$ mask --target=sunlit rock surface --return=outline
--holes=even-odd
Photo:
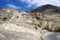
[[[15,10],[3,8],[1,8],[0,11],[0,39],[3,40],[42,40],[40,38],[41,34],[40,33],[35,27],[38,27],[34,25],[32,20],[33,20],[31,15],[25,12],[19,12]]]
[[[17,32],[11,31],[13,32],[9,31],[2,30],[1,32],[0,30],[0,40],[41,40],[39,38],[34,36],[31,34],[23,32]]]
[[[47,9],[43,9],[44,11],[41,12],[42,9],[40,11],[39,8],[38,9],[37,8],[35,13],[35,9],[33,10],[33,12],[30,11],[29,12],[21,12],[16,10],[8,9],[8,8],[0,8],[0,38],[1,40],[55,40],[56,39],[56,40],[60,40],[59,38],[60,36],[57,35],[60,35],[60,14],[59,14],[59,9],[55,9],[55,8],[60,8],[55,6],[52,6],[52,5],[44,5],[43,8],[48,7]],[[56,10],[58,10],[57,12]],[[51,38],[51,36],[53,37]],[[56,36],[58,36],[57,38]],[[56,33],[59,32],[59,33]],[[54,39],[51,39],[54,38]],[[46,6],[44,7],[44,6]],[[48,11],[48,10],[50,10]],[[42,6],[41,7],[42,7]],[[52,8],[51,7],[52,7]],[[54,7],[55,7],[55,8]],[[51,9],[50,9],[51,8]],[[38,10],[38,11],[37,10]]]
[[[48,4],[47,5],[43,5],[43,6],[37,8],[27,12],[31,13],[31,15],[32,15],[38,20],[39,20],[40,23],[38,25],[42,27],[42,28],[47,30],[50,31],[54,32],[52,31],[59,32],[60,32],[60,7],[55,6]]]

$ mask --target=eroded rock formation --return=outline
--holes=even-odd
[[[14,10],[6,8],[0,8],[0,39],[3,40],[53,40],[55,40],[51,38],[51,39],[49,38],[52,36],[55,38],[58,40],[60,40],[59,38],[60,36],[59,36],[58,35],[60,35],[60,13],[59,9],[60,11],[59,7],[54,6],[50,5],[43,5],[45,6],[41,6],[41,8],[40,7],[37,9],[35,9],[31,11],[25,12],[21,12]],[[55,36],[57,36],[59,37],[54,37]],[[39,10],[40,8],[41,10]],[[48,8],[47,9],[47,7],[48,7]],[[44,8],[46,9],[43,9]],[[56,8],[56,9],[55,10],[55,8]],[[58,34],[58,32],[59,32],[59,33]],[[56,35],[56,34],[57,34],[57,35]]]
[[[49,5],[44,5],[35,9],[34,9],[30,11],[27,11],[32,14],[30,15],[32,15],[38,20],[39,20],[40,23],[38,25],[42,27],[42,28],[47,30],[50,31],[54,32],[52,31],[59,32],[60,32],[60,7],[55,6],[51,5],[47,4]]]

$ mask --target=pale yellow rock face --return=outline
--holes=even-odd
[[[39,31],[38,31],[34,29],[29,28],[29,25],[28,27],[22,26],[24,25],[18,26],[15,24],[9,23],[5,23],[1,25],[0,30],[4,30],[8,31],[6,30],[11,31],[22,32],[30,33],[31,34],[35,36],[36,36],[40,35]],[[27,25],[26,24],[26,26],[27,26]]]
[[[59,18],[60,14],[57,14],[57,13],[53,13],[52,12],[47,14],[43,12],[43,13],[38,13],[37,11],[36,13],[31,13],[31,15],[34,15],[34,17],[37,19],[37,21],[36,20],[33,20],[36,21],[37,23],[34,23],[43,29],[45,29],[49,31],[52,31],[53,32],[54,31],[54,32],[60,32],[59,30],[60,30],[60,18]],[[43,13],[44,13],[44,14]],[[51,14],[51,15],[50,15]],[[39,21],[39,22],[38,22]]]
[[[14,33],[17,32],[16,34],[14,34],[16,36],[17,33],[17,36],[19,36],[19,39],[18,40],[20,40],[20,39],[22,40],[23,39],[23,40],[41,40],[43,36],[45,35],[46,33],[49,33],[49,32],[60,32],[60,18],[59,17],[60,15],[57,14],[53,14],[53,15],[46,15],[46,14],[42,15],[42,13],[39,13],[38,12],[35,14],[35,13],[19,12],[15,10],[12,10],[12,9],[4,9],[4,8],[3,9],[0,9],[0,32],[2,32],[1,34],[3,35],[5,35],[5,34],[2,34],[2,33],[5,33],[4,31],[8,32],[6,34],[8,34],[8,37],[11,38],[12,36],[13,40],[15,40],[15,38],[13,37],[13,35],[10,37],[9,35],[12,35],[10,33]],[[26,33],[27,35],[29,35],[27,38],[25,37],[26,35],[23,34]],[[22,32],[21,36],[19,36],[20,34]],[[16,40],[17,40],[17,37],[16,37]],[[23,38],[20,38],[20,37],[23,37]],[[2,40],[4,40],[3,38]],[[30,39],[27,39],[30,38]],[[9,32],[11,32],[9,33]],[[31,36],[31,35],[33,35]],[[32,38],[34,38],[32,39]],[[38,38],[36,39],[36,38]],[[54,15],[54,16],[53,16]],[[3,32],[2,31],[3,31]],[[19,34],[18,33],[19,33]],[[31,34],[31,35],[30,34]],[[1,36],[1,35],[0,35]],[[5,36],[6,37],[6,36]],[[24,37],[23,37],[24,36]],[[25,38],[24,37],[25,37]],[[24,39],[23,38],[24,38]],[[9,40],[9,39],[8,40]],[[12,39],[11,40],[12,40]]]
[[[4,40],[4,39],[7,40],[7,36],[9,37],[8,40],[42,40],[40,39],[41,34],[40,34],[40,31],[36,30],[35,27],[37,27],[33,24],[33,21],[32,21],[33,20],[31,16],[29,13],[26,13],[26,12],[21,12],[19,13],[18,11],[15,10],[11,10],[11,9],[1,9],[0,14],[1,16],[0,16],[0,30],[1,32],[4,31],[3,33],[5,33],[6,30],[6,34],[3,34],[1,33],[2,35],[0,35],[0,38],[1,40]],[[3,37],[4,39],[2,39],[2,37],[1,37],[2,35],[5,36]],[[14,33],[12,36],[8,36],[11,35],[12,33]],[[13,36],[15,35],[16,39]],[[14,32],[18,32],[15,34]],[[20,33],[23,33],[20,35]],[[27,35],[25,35],[25,32]],[[11,32],[11,34],[9,32]],[[18,35],[19,37],[17,37]],[[4,37],[6,37],[6,39]],[[8,34],[8,35],[5,35]],[[32,34],[30,35],[30,34]],[[20,36],[19,35],[20,35]],[[10,38],[10,39],[9,39]]]

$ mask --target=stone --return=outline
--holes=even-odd
[[[33,26],[28,27],[30,26],[23,24],[22,24],[18,26],[18,25],[11,23],[5,23],[0,26],[0,30],[13,31],[20,32],[24,32],[32,34],[35,36],[40,37],[39,34],[40,36],[40,32],[37,30],[33,28]],[[27,26],[27,27],[26,28],[26,26]],[[31,28],[30,29],[30,27],[31,27]]]
[[[42,36],[42,40],[60,40],[60,33],[53,32],[49,32],[49,33],[44,34],[44,36]]]
[[[58,32],[60,32],[60,16],[59,18],[60,14],[59,15],[54,13],[52,15],[51,13],[53,12],[49,11],[50,12],[52,12],[48,14],[48,13],[46,9],[46,12],[45,12],[44,11],[42,15],[42,12],[36,12],[37,13],[33,12],[35,13],[25,12],[20,12],[15,10],[3,8],[1,8],[0,11],[0,39],[2,40],[54,40],[55,38],[56,38],[56,40],[58,39],[59,40],[59,37],[55,37],[54,36],[55,36],[57,35],[55,34],[60,35],[60,33],[56,33]],[[50,35],[53,36],[53,38],[54,38],[54,39],[51,38],[50,39]],[[50,32],[54,32],[55,33],[50,33]],[[47,14],[44,13],[46,13],[47,12]]]
[[[31,34],[23,32],[16,32],[12,31],[14,32],[10,31],[0,30],[0,40],[40,40],[40,38],[36,37]]]

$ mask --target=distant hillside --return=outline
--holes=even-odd
[[[60,7],[54,6],[55,5],[46,4],[48,5],[44,5],[34,9],[27,11],[31,13],[38,12],[55,12],[60,13]]]

